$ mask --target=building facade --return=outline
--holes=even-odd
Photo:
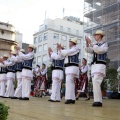
[[[71,16],[69,17],[65,17],[64,19],[60,19],[58,18],[54,20],[50,19],[46,19],[43,24],[39,27],[39,31],[34,34],[34,44],[36,48],[36,50],[34,62],[35,63],[34,66],[37,64],[41,65],[43,63],[47,64],[48,67],[50,64],[48,56],[48,47],[50,47],[54,50],[53,51],[57,52],[56,45],[57,47],[57,43],[59,43],[65,46],[65,49],[68,49],[69,47],[69,39],[72,38],[77,38],[78,40],[78,44],[77,44],[80,49],[83,47],[81,47],[82,45],[83,29],[83,22],[82,22],[77,18]],[[81,61],[81,54],[83,53],[81,49],[80,58]]]
[[[0,22],[0,56],[3,56],[5,54],[9,54],[7,53],[11,50],[14,50],[14,46],[18,44],[17,43],[15,40],[15,30],[14,26],[13,26],[10,24],[2,22]]]
[[[84,31],[85,35],[86,35],[92,38],[93,33],[98,29],[104,30],[106,34],[104,40],[108,42],[109,46],[108,55],[108,57],[110,60],[111,61],[110,64],[111,67],[118,68],[119,65],[120,67],[120,0],[83,0],[85,1],[84,4]]]

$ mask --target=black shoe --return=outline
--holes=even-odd
[[[60,102],[60,100],[56,100],[55,102]]]
[[[2,96],[0,96],[0,97],[4,97]]]
[[[50,99],[47,101],[53,102],[57,102],[55,100]]]
[[[19,99],[16,97],[11,97],[11,99]]]
[[[97,107],[102,107],[102,103],[100,102],[94,102],[92,105],[92,106]]]
[[[30,99],[26,97],[24,98],[19,98],[19,100],[28,100]]]
[[[75,100],[71,100],[71,103],[74,104],[75,104]]]
[[[90,100],[90,96],[89,98],[85,99],[85,101],[86,101]]]
[[[76,101],[77,100],[80,98],[76,97]]]
[[[71,104],[72,102],[72,100],[66,100],[65,104]]]
[[[9,97],[3,96],[2,98],[11,98]]]

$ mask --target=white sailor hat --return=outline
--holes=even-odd
[[[77,39],[73,38],[69,40],[69,42],[73,42],[73,43],[77,44]]]
[[[105,32],[101,30],[97,30],[94,34],[95,35],[100,35],[105,36]]]

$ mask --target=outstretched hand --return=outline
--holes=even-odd
[[[58,44],[57,42],[57,50],[61,50],[62,48],[61,44]]]
[[[87,48],[89,45],[90,43],[91,45],[91,41],[90,38],[89,38],[85,36],[86,44]]]

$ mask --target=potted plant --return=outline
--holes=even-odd
[[[8,105],[7,107],[4,103],[0,102],[0,120],[7,120],[7,118],[9,114],[8,113],[8,109],[10,109]]]

